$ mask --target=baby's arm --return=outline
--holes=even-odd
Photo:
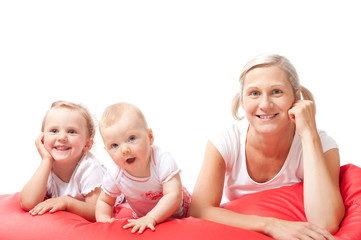
[[[102,190],[96,204],[96,221],[99,222],[113,222],[114,220],[114,218],[112,218],[113,211],[113,207],[115,203],[116,199],[115,197],[112,197],[108,195],[103,191]]]
[[[48,153],[43,144],[43,134],[40,134],[37,138],[35,142],[40,155],[41,155],[42,160],[39,166],[32,177],[27,183],[22,190],[20,196],[21,206],[24,210],[28,211],[32,209],[39,203],[43,201],[46,195],[47,187],[47,181],[53,164],[53,160],[52,156]]]
[[[131,219],[127,220],[131,223],[124,225],[124,228],[128,228],[132,227],[131,233],[134,233],[138,231],[138,233],[142,233],[147,227],[154,231],[155,230],[154,226],[157,224],[162,222],[168,219],[177,210],[181,203],[182,199],[182,185],[181,180],[179,174],[176,174],[172,179],[167,182],[163,184],[163,197],[159,201],[155,207],[145,216],[138,219]]]

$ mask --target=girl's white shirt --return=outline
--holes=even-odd
[[[296,132],[289,152],[283,167],[273,179],[263,183],[255,182],[249,175],[247,170],[245,154],[245,144],[249,122],[245,119],[242,120],[225,127],[217,134],[210,138],[210,140],[218,150],[225,161],[226,167],[224,190],[226,197],[230,200],[234,200],[248,194],[298,183],[303,181],[304,172],[303,165],[303,153],[301,140]],[[327,135],[325,131],[318,130],[324,152],[334,148],[338,148],[338,146],[334,139]]]
[[[47,197],[52,198],[63,196],[70,196],[77,199],[84,200],[85,196],[91,192],[97,187],[101,187],[104,171],[102,167],[98,161],[92,153],[88,152],[83,155],[83,156],[76,167],[73,173],[69,182],[64,182],[54,174],[52,170],[49,176],[47,186]]]

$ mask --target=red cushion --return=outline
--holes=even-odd
[[[111,223],[91,223],[76,215],[68,212],[58,212],[41,216],[31,216],[20,208],[19,201],[19,193],[8,195],[0,195],[0,239],[68,239],[132,239],[139,238],[138,234],[131,234],[129,229],[122,229],[127,217],[131,215],[129,208],[119,208],[118,221]],[[266,191],[249,195],[237,200],[228,203],[225,208],[241,213],[275,217],[288,220],[301,221],[306,221],[303,208],[303,186],[301,182],[295,185]],[[271,239],[261,234],[194,218],[186,218],[179,220],[173,220],[157,225],[155,233],[148,230],[142,234],[142,239],[185,239],[189,240],[196,239]],[[346,208],[346,214],[340,229],[334,236],[338,239],[361,239],[361,168],[349,164],[341,167],[340,187]]]

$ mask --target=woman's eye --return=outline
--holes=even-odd
[[[283,92],[280,90],[273,90],[273,94],[281,94]]]
[[[129,140],[130,142],[135,141],[136,137],[135,136],[131,136],[130,138],[129,136]]]
[[[111,148],[117,148],[118,146],[118,144],[111,144]]]
[[[260,93],[256,91],[253,91],[249,94],[252,96],[259,96],[260,94]]]

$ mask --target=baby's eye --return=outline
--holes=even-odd
[[[59,131],[56,129],[51,129],[50,132],[53,133],[57,133]]]
[[[74,130],[69,130],[68,133],[72,134],[76,134],[76,131]]]
[[[117,148],[118,146],[118,144],[114,144],[116,143],[112,144],[111,143],[111,148]]]
[[[129,136],[129,140],[130,142],[135,141],[136,137],[135,136],[131,136],[130,138]]]

